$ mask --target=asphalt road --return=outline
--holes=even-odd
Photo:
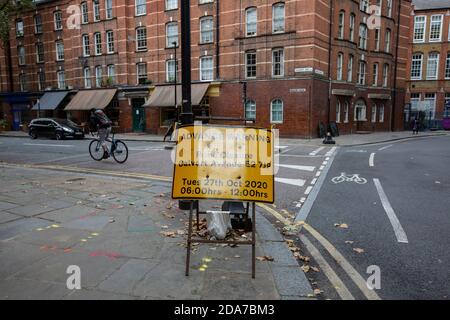
[[[330,242],[356,270],[364,279],[368,278],[367,268],[374,265],[379,267],[381,272],[381,289],[375,292],[383,299],[450,299],[450,169],[450,136],[426,138],[392,144],[388,144],[340,149],[313,205],[306,222]],[[313,243],[356,299],[365,298],[361,291],[328,250],[323,246],[306,230],[302,230],[302,234]],[[312,276],[326,296],[332,298],[338,297],[331,281],[321,272]],[[353,178],[343,182],[339,179],[332,182],[333,178],[341,176],[342,172],[348,176],[357,174],[368,182]],[[348,228],[335,227],[335,224],[346,224]],[[353,249],[364,249],[359,254]]]

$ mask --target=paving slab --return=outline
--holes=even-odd
[[[89,216],[91,217],[87,217],[84,219],[77,219],[67,222],[63,223],[61,226],[65,228],[71,229],[75,229],[93,231],[101,231],[106,225],[110,223],[111,217],[107,216]]]
[[[265,255],[273,257],[274,261],[271,263],[275,266],[281,266],[298,267],[299,265],[298,263],[287,246],[284,242],[279,242],[263,241],[261,245]]]
[[[299,266],[295,267],[274,266],[272,268],[274,277],[277,285],[278,291],[281,296],[290,296],[307,297],[313,293],[313,292],[308,281],[302,272]]]
[[[0,199],[0,211],[5,210],[11,209],[20,205],[16,204],[2,201]]]
[[[32,204],[30,205],[13,207],[13,208],[6,210],[8,212],[19,215],[29,217],[31,217],[36,216],[53,210],[55,209],[41,204]]]
[[[88,206],[81,205],[74,206],[57,210],[52,209],[53,211],[40,215],[40,217],[46,219],[57,222],[62,223],[68,222],[77,219],[82,219],[98,214],[100,211]]]
[[[0,211],[0,224],[11,221],[21,219],[23,219],[23,216],[18,215],[9,213],[4,211]]]
[[[0,299],[5,300],[57,300],[61,299],[69,293],[66,285],[35,280],[17,279],[0,280]]]
[[[41,219],[33,218],[24,218],[22,219],[16,220],[4,223],[0,225],[0,240],[6,240],[11,238],[16,237],[23,233],[25,233],[36,228],[47,226],[50,223]]]

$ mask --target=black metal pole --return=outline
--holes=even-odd
[[[38,108],[38,113],[37,118],[40,118],[40,99],[37,100]]]
[[[194,120],[192,111],[191,90],[191,50],[190,17],[190,0],[181,0],[181,42],[182,58],[181,56],[182,64],[182,103],[181,124],[193,124]]]
[[[179,120],[179,116],[177,100],[177,43],[175,42],[173,42],[174,50],[174,68],[175,72],[174,79],[174,84],[175,88],[174,97],[175,103],[174,103],[176,111],[176,119],[177,123]]]

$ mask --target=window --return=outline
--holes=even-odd
[[[277,100],[273,100],[271,104],[271,123],[282,123],[283,121],[283,101],[279,99],[275,99]]]
[[[337,59],[337,80],[342,80],[343,74],[343,54],[341,53],[339,53]]]
[[[424,101],[428,102],[429,106],[429,114],[431,119],[434,119],[435,117],[436,99],[436,94],[434,93],[426,93],[425,96]]]
[[[365,85],[366,81],[366,63],[364,61],[360,61],[359,65],[358,80],[358,84],[361,85]]]
[[[39,71],[38,74],[38,91],[43,91],[45,88],[45,73],[41,71]]]
[[[348,123],[349,119],[349,104],[347,100],[344,105],[344,123]]]
[[[21,90],[22,92],[27,90],[27,83],[26,74],[20,74],[19,77],[20,92]]]
[[[111,86],[112,85],[116,83],[115,69],[115,65],[108,65],[107,68],[107,72],[108,82]]]
[[[339,100],[337,100],[336,103],[336,123],[340,123],[341,115],[341,104]]]
[[[252,36],[256,36],[257,32],[257,12],[256,8],[248,8],[246,11],[246,36],[248,37]]]
[[[372,109],[371,122],[374,123],[376,122],[377,110],[377,106],[375,103],[372,107]]]
[[[252,100],[248,100],[245,105],[245,118],[248,119],[252,120],[256,120],[256,102]]]
[[[40,14],[36,14],[34,17],[35,31],[36,34],[38,34],[42,33],[42,18]]]
[[[91,76],[90,69],[89,67],[85,67],[83,70],[84,76],[84,87],[87,88],[91,88],[92,84],[91,83]]]
[[[413,110],[417,110],[418,108],[418,106],[421,100],[421,94],[419,93],[411,93],[410,97],[411,109]]]
[[[166,10],[173,10],[178,8],[178,0],[168,0],[164,1],[166,2]]]
[[[419,53],[415,53],[414,55],[413,53],[411,64],[411,80],[421,80],[422,78],[422,72],[423,58],[423,54]]]
[[[353,67],[354,57],[353,55],[349,55],[348,65],[347,72],[347,81],[349,82],[353,82]]]
[[[425,40],[425,34],[426,20],[426,16],[416,16],[414,19],[414,28],[413,41],[416,42],[424,42]]]
[[[375,34],[374,36],[375,46],[375,51],[379,51],[380,49],[380,28],[379,30],[378,28],[374,30]]]
[[[62,30],[63,27],[62,22],[62,12],[60,11],[56,11],[54,14],[54,22],[55,30]]]
[[[256,78],[256,51],[250,51],[245,54],[246,70],[246,78]]]
[[[390,53],[391,47],[391,30],[389,29],[387,29],[385,35],[385,52]]]
[[[278,49],[274,49],[272,52],[272,76],[275,77],[283,77],[284,75],[284,49],[280,48]]]
[[[360,0],[360,10],[367,13],[369,9],[369,0]]]
[[[146,50],[147,48],[147,31],[146,27],[140,27],[136,29],[136,50],[139,51]]]
[[[366,106],[363,100],[360,100],[356,102],[355,107],[354,117],[354,121],[367,121],[366,116]]]
[[[390,19],[392,16],[392,0],[387,0],[387,15]]]
[[[349,26],[350,34],[350,41],[352,42],[354,41],[354,37],[355,21],[355,16],[352,12],[352,14],[350,14]]]
[[[213,41],[213,18],[211,17],[204,17],[200,19],[200,37],[201,35],[200,42],[203,43],[212,43]]]
[[[57,74],[57,79],[58,89],[66,89],[65,76],[65,72],[63,71],[58,71]]]
[[[343,39],[344,37],[345,18],[345,11],[340,11],[339,15],[338,26],[338,37],[339,39]]]
[[[446,92],[448,93],[445,93],[445,109],[448,114],[449,117],[450,115],[450,92]]]
[[[87,2],[82,2],[81,5],[81,23],[84,24],[88,23],[89,21],[88,10],[88,6]]]
[[[171,48],[175,46],[178,46],[178,23],[176,22],[172,22],[174,23],[168,23],[166,26],[166,39],[167,43],[166,44],[167,48]]]
[[[178,63],[176,63],[175,59],[171,59],[166,61],[166,81],[172,83],[174,83],[176,79],[176,71],[178,71]]]
[[[200,60],[200,80],[203,81],[212,81],[213,79],[213,59],[210,55],[205,57],[201,57]]]
[[[448,52],[447,55],[446,62],[445,73],[445,77],[446,79],[450,79],[450,52]]]
[[[285,7],[284,3],[273,4],[272,15],[273,13],[272,29],[273,33],[280,33],[285,31]],[[256,34],[256,30],[255,28],[255,32]]]
[[[42,42],[37,42],[35,46],[36,50],[36,61],[37,63],[41,63],[44,62],[44,46]]]
[[[112,0],[105,0],[105,13],[106,19],[112,19],[113,15],[113,5]]]
[[[102,74],[102,66],[96,66],[95,69],[95,77],[96,87],[102,87],[103,83]]]
[[[24,46],[20,46],[17,48],[18,54],[18,61],[19,65],[25,65],[25,48]]]
[[[115,49],[114,42],[114,34],[112,30],[110,30],[106,32],[107,51],[108,54],[114,53]]]
[[[427,79],[430,80],[434,80],[438,78],[439,55],[439,54],[440,53],[430,53],[428,57],[427,68]]]
[[[432,17],[431,15],[430,30],[430,42],[436,42],[441,41],[442,31],[442,29],[443,15],[433,15]]]
[[[211,3],[215,0],[199,0],[199,4]]]
[[[56,59],[57,61],[61,61],[64,60],[64,44],[62,40],[60,40],[56,42]]]
[[[375,63],[373,66],[373,77],[372,86],[375,86],[375,88],[378,84],[378,77],[379,67],[378,63]]]
[[[97,33],[94,33],[94,39],[95,51],[95,55],[101,55],[102,53],[102,44],[101,35],[98,31]]]
[[[388,87],[389,81],[389,66],[388,64],[384,64],[383,69],[383,87]]]
[[[141,15],[145,15],[146,13],[146,0],[135,0],[135,15],[137,16]]]
[[[359,37],[359,48],[365,50],[367,49],[367,26],[364,24],[360,24]]]
[[[382,123],[384,122],[385,113],[384,110],[384,108],[385,110],[384,105],[380,105],[379,110],[379,122]]]
[[[138,63],[137,66],[137,80],[138,84],[146,84],[147,82],[147,64],[145,63]]]
[[[83,56],[89,56],[90,54],[90,43],[89,36],[88,34],[84,34],[82,37],[83,51]]]
[[[17,21],[16,19],[16,35],[17,37],[21,37],[24,36],[24,26],[23,21],[22,19],[18,19]]]
[[[93,3],[93,13],[94,21],[100,21],[100,5],[99,0],[94,0]]]

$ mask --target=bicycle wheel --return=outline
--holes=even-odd
[[[104,151],[98,139],[94,139],[96,140],[92,140],[89,145],[89,152],[91,157],[96,161],[100,161],[103,159]]]
[[[128,149],[125,143],[119,140],[116,140],[115,143],[115,149],[113,153],[112,151],[112,155],[116,162],[121,163],[125,163],[128,157]]]

